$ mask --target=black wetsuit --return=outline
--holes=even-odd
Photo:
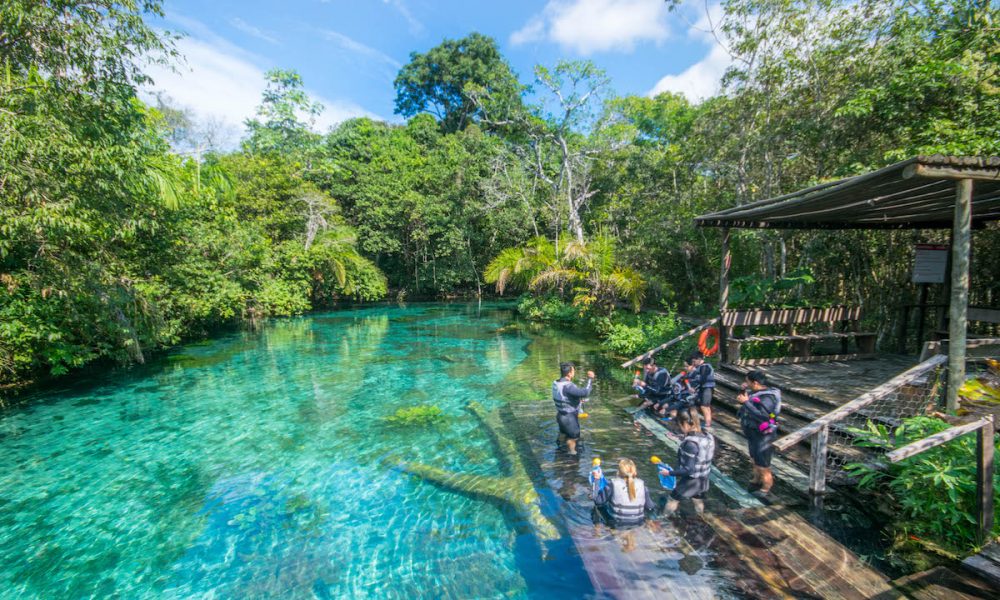
[[[709,479],[712,461],[714,457],[715,442],[710,433],[704,433],[697,434],[690,434],[685,437],[678,449],[678,466],[674,468],[671,474],[677,477],[676,485],[670,497],[678,501],[685,498],[703,499],[709,488]]]
[[[666,368],[661,367],[652,373],[645,373],[644,380],[645,385],[642,389],[641,396],[645,399],[654,403],[658,408],[669,401],[671,391],[670,376]]]
[[[690,378],[692,385],[695,390],[695,405],[700,406],[710,406],[713,398],[714,390],[716,384],[714,370],[710,364],[704,362],[696,368]]]
[[[748,441],[748,449],[754,464],[759,467],[770,467],[773,451],[773,443],[777,437],[777,428],[771,422],[780,414],[781,404],[780,391],[775,389],[767,389],[756,392],[748,391],[749,399],[741,406],[739,413],[741,428]]]
[[[586,385],[582,388],[575,385],[568,378],[562,378],[553,383],[553,398],[557,411],[557,421],[561,433],[565,435],[570,439],[578,439],[580,435],[580,428],[578,419],[579,407],[583,399],[589,396],[592,388],[593,380],[588,378]]]

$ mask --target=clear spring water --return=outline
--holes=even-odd
[[[502,307],[418,305],[407,308],[372,307],[268,323],[260,332],[239,333],[184,347],[145,367],[70,378],[0,413],[0,447],[5,461],[0,477],[0,595],[5,598],[184,598],[583,597],[593,592],[579,549],[566,532],[591,528],[585,476],[592,453],[632,454],[638,461],[656,450],[652,440],[633,428],[620,407],[594,401],[583,456],[573,460],[557,452],[548,389],[559,360],[599,361],[592,348],[567,334],[522,327],[499,331],[513,319]],[[494,475],[503,471],[503,462],[480,423],[464,409],[470,401],[503,410],[542,498],[543,509],[558,527],[562,539],[540,542],[524,516],[504,506],[439,488],[395,469],[400,460],[422,462],[453,471]],[[738,595],[723,556],[717,556],[696,575],[722,595]],[[398,409],[423,405],[440,407],[444,417],[432,426],[388,422]],[[668,552],[656,568],[679,573],[684,564]],[[652,468],[643,463],[640,475],[655,483]],[[623,543],[608,534],[594,545]]]

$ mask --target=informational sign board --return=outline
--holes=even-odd
[[[949,249],[947,245],[923,244],[916,244],[915,249],[915,256],[912,279],[913,283],[945,283]]]

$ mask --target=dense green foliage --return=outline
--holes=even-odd
[[[222,324],[268,316],[294,314],[344,298],[375,299],[385,294],[385,277],[355,249],[355,232],[342,220],[336,202],[305,179],[299,157],[280,148],[281,154],[240,153],[184,162],[167,145],[164,119],[137,100],[135,86],[143,80],[137,56],[164,59],[170,52],[169,42],[144,24],[142,12],[159,13],[158,2],[65,2],[58,8],[42,2],[5,2],[0,10],[0,60],[4,69],[0,97],[0,383],[23,380],[41,373],[59,374],[98,358],[143,361],[145,353]],[[278,139],[299,139],[281,132],[295,130],[277,94],[263,101],[260,120],[251,123],[251,142],[263,139],[265,131]],[[280,81],[294,90],[295,78]]]
[[[432,113],[440,122],[443,131],[450,133],[462,130],[469,124],[480,120],[482,112],[467,91],[471,88],[484,90],[513,104],[520,104],[521,85],[502,56],[494,40],[481,34],[473,33],[459,40],[446,40],[424,54],[412,53],[409,62],[400,71],[395,81],[396,97],[396,112],[408,118],[426,112]]]
[[[945,444],[881,469],[865,464],[849,465],[863,489],[885,490],[892,505],[886,508],[894,515],[892,527],[903,534],[930,538],[962,553],[977,546],[976,521],[976,435],[963,436]],[[893,430],[881,424],[869,423],[867,429],[856,431],[859,445],[890,449],[904,446],[950,428],[949,424],[939,419],[927,417],[912,417]],[[995,506],[993,536],[1000,535],[1000,506]],[[1000,498],[1000,478],[994,478],[994,494]]]
[[[691,217],[879,167],[916,153],[1000,154],[1000,31],[996,4],[971,1],[726,0],[716,34],[735,58],[720,93],[697,104],[677,95],[614,98],[611,80],[592,62],[566,62],[536,68],[532,82],[518,81],[492,39],[475,33],[413,55],[396,78],[396,111],[410,119],[403,125],[354,118],[323,134],[312,126],[319,111],[294,70],[271,71],[259,110],[236,152],[204,153],[213,144],[189,138],[201,128],[163,98],[154,110],[135,96],[145,62],[172,59],[170,38],[148,27],[143,18],[161,11],[154,0],[45,3],[11,0],[0,9],[0,382],[20,381],[106,357],[126,361],[220,325],[384,296],[439,297],[516,289],[538,296],[523,305],[527,315],[586,322],[617,352],[628,353],[672,333],[672,317],[633,320],[623,308],[670,306],[687,314],[709,314],[717,304],[718,232],[693,228]],[[916,291],[908,281],[912,243],[943,240],[947,232],[800,232],[735,231],[733,303],[748,305],[860,304],[882,337],[898,327],[898,305],[913,302]],[[994,261],[975,259],[971,302],[995,306],[1000,290]],[[976,257],[1000,255],[996,227],[975,233]]]

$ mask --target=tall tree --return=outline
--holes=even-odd
[[[509,102],[520,103],[522,88],[492,38],[478,33],[473,33],[457,41],[447,39],[424,54],[412,53],[408,64],[404,65],[395,79],[396,93],[395,112],[406,117],[411,117],[422,112],[430,112],[438,119],[444,132],[460,131],[481,116],[476,104],[470,98],[467,90],[471,86],[490,90],[494,96],[505,98]]]
[[[303,82],[301,76],[293,70],[272,69],[266,73],[267,84],[256,117],[247,120],[246,124],[249,135],[243,146],[248,152],[262,154],[270,153],[299,154],[315,146],[319,139],[318,135],[313,132],[316,117],[324,110],[322,104],[311,100],[303,88]]]

